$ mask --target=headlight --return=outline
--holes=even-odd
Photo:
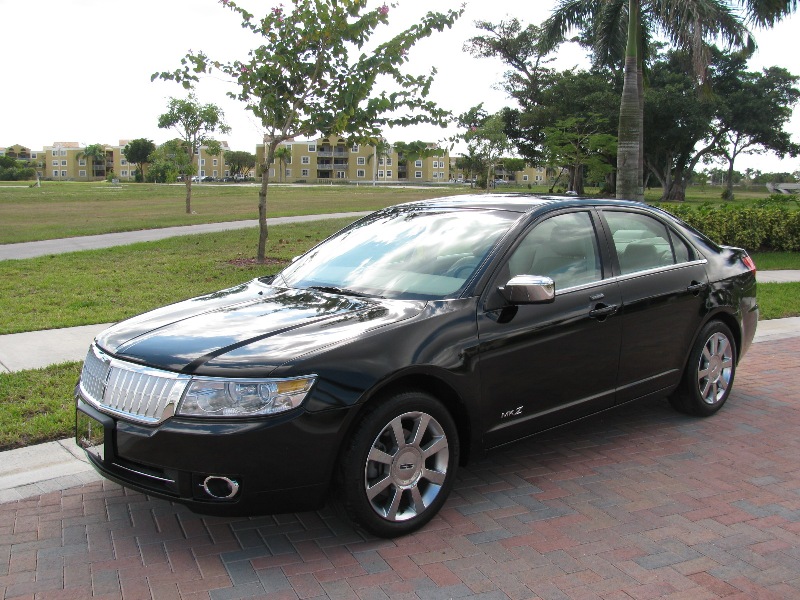
[[[231,417],[275,414],[299,407],[311,388],[316,376],[291,379],[236,379],[192,378],[176,413],[183,416],[210,416]]]

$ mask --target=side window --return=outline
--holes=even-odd
[[[617,211],[605,211],[604,215],[610,228],[619,262],[622,275],[649,269],[675,264],[675,258],[670,241],[670,236],[666,226],[657,220],[642,214]],[[686,253],[690,250],[681,242],[683,250],[677,249],[679,254]]]
[[[596,235],[592,220],[588,212],[575,212],[554,216],[536,225],[525,237],[509,259],[508,265],[510,277],[523,274],[547,276],[553,279],[556,285],[556,291],[602,280],[602,270]]]
[[[695,259],[695,253],[691,247],[683,240],[672,231],[670,229],[670,235],[672,242],[676,263],[688,262]]]

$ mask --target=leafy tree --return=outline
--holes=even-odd
[[[105,176],[105,171],[106,151],[104,145],[100,144],[90,144],[82,151],[76,154],[77,160],[88,159],[88,166],[89,180],[95,175],[94,164],[96,162],[103,164],[103,176]]]
[[[155,143],[151,140],[144,138],[139,138],[131,141],[124,147],[123,154],[129,162],[135,164],[137,168],[137,173],[136,177],[137,181],[143,181],[145,174],[144,166],[150,162],[149,158],[151,154],[156,148]]]
[[[510,150],[511,144],[505,132],[505,123],[501,113],[487,115],[483,109],[481,104],[471,109],[459,117],[459,123],[467,130],[461,137],[467,144],[468,148],[480,157],[486,172],[486,190],[494,179],[493,175],[495,167],[501,162],[502,156]]]
[[[502,111],[506,134],[513,141],[518,153],[533,165],[546,163],[545,130],[559,120],[585,118],[590,112],[607,122],[604,133],[611,135],[617,132],[612,123],[618,122],[619,108],[619,83],[615,78],[600,70],[559,72],[546,68],[541,48],[541,31],[533,26],[524,27],[515,19],[497,24],[482,22],[477,25],[485,32],[469,40],[464,48],[475,56],[500,58],[511,69],[504,74],[503,87],[509,95],[517,101],[519,108],[507,108]],[[603,155],[603,160],[611,164],[615,162],[615,157]]]
[[[464,10],[436,13],[430,12],[409,28],[370,50],[366,47],[379,27],[387,25],[392,3],[367,11],[367,0],[292,0],[288,10],[279,5],[267,11],[265,17],[257,18],[232,0],[220,0],[223,5],[242,17],[242,27],[260,38],[260,43],[241,60],[222,62],[212,59],[202,52],[187,54],[181,69],[152,76],[180,82],[187,88],[200,79],[198,75],[215,69],[230,77],[239,90],[231,96],[244,102],[264,127],[266,143],[259,200],[259,236],[257,261],[264,262],[268,231],[266,217],[270,165],[279,144],[295,136],[342,135],[358,140],[377,138],[386,126],[426,123],[446,124],[447,113],[427,99],[434,72],[427,76],[414,76],[403,73],[402,67],[407,61],[407,54],[419,40],[452,25]],[[379,77],[394,84],[394,89],[376,93],[375,86]]]
[[[792,108],[800,99],[800,89],[794,86],[800,78],[779,67],[772,67],[759,72],[745,72],[746,56],[739,54],[726,55],[718,53],[717,63],[714,68],[714,93],[720,98],[720,108],[714,121],[714,133],[722,138],[715,154],[725,159],[728,165],[727,189],[724,193],[725,199],[733,199],[734,163],[738,156],[773,151],[781,157],[787,154],[797,156],[800,151],[800,144],[792,142],[789,134],[784,131],[784,126],[792,118]]]
[[[33,178],[36,174],[35,168],[31,167],[28,161],[19,160],[10,156],[0,156],[0,181],[19,181]]]
[[[147,175],[147,181],[158,183],[171,183],[176,181],[180,174],[189,179],[192,168],[192,155],[185,141],[178,139],[173,139],[156,148],[149,157],[150,165]]]
[[[587,167],[595,178],[602,178],[613,168],[603,158],[603,153],[607,154],[615,148],[616,137],[605,132],[606,124],[602,118],[596,115],[589,114],[585,117],[572,117],[558,121],[551,127],[545,128],[545,143],[554,164],[568,166],[570,177],[568,189],[579,194],[584,194],[584,171]]]
[[[477,173],[482,172],[485,168],[485,164],[482,158],[477,154],[477,148],[473,145],[468,145],[467,149],[467,153],[461,156],[456,159],[456,167],[467,174],[467,178],[470,184],[472,188],[474,178]]]
[[[211,138],[214,132],[228,133],[230,129],[224,122],[224,114],[221,108],[213,104],[200,104],[193,93],[186,99],[170,98],[167,112],[159,116],[158,127],[163,129],[172,128],[177,132],[180,138],[193,153],[199,153],[200,146],[206,146],[210,155],[219,155],[221,151],[219,143]],[[191,198],[192,176],[194,172],[194,166],[190,163],[187,168],[185,181],[186,189],[185,209],[187,214],[191,214]]]
[[[225,161],[229,168],[229,171],[232,176],[243,176],[253,170],[256,164],[256,156],[252,153],[244,151],[229,151],[224,154]]]
[[[275,160],[278,162],[279,172],[279,182],[284,180],[286,165],[291,162],[292,152],[290,146],[281,146],[275,149],[274,156]]]
[[[719,108],[719,98],[710,93],[698,94],[690,69],[690,58],[687,53],[671,51],[653,63],[649,73],[649,86],[645,95],[645,163],[649,173],[657,178],[662,188],[661,201],[681,201],[685,199],[685,190],[698,163],[716,150],[722,134],[712,132],[711,124]]]

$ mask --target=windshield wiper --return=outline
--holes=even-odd
[[[383,298],[383,296],[376,296],[344,288],[333,286],[310,286],[306,289],[310,289],[323,292],[358,297],[364,297]]]

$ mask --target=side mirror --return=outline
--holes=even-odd
[[[514,305],[548,303],[553,302],[555,297],[555,285],[553,280],[548,277],[532,275],[518,275],[509,280],[507,284],[498,288],[500,293],[506,301]]]

